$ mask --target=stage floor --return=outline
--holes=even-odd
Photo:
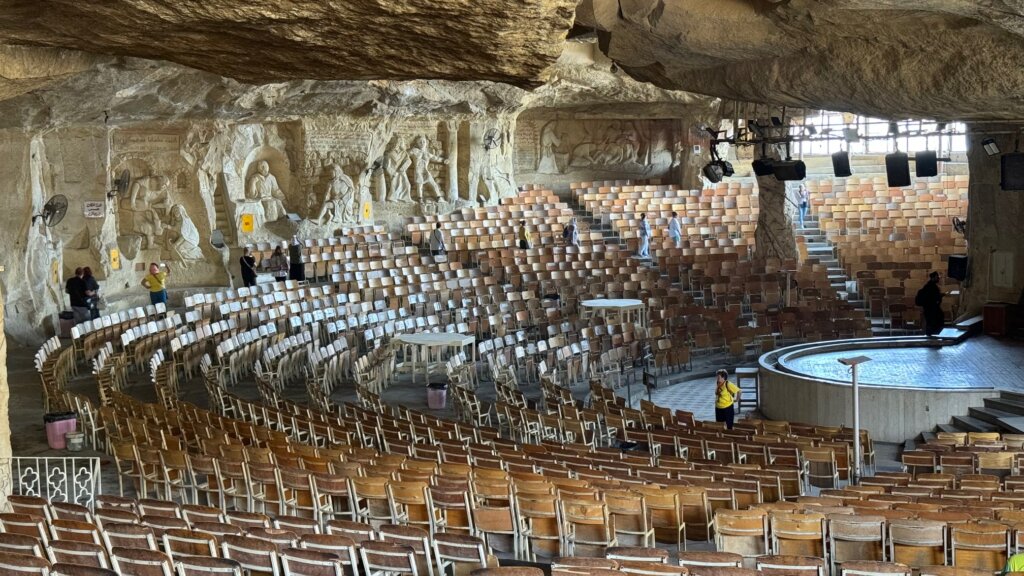
[[[837,362],[841,358],[864,355],[873,360],[860,366],[859,380],[862,384],[880,386],[901,386],[919,388],[949,389],[991,388],[1019,391],[1024,390],[1024,343],[1012,340],[1000,340],[980,335],[956,345],[937,347],[883,348],[826,352],[788,359],[783,362],[784,367],[799,374],[845,382],[850,382],[849,368]]]

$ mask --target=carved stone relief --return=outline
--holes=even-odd
[[[555,176],[554,180],[561,180],[562,176],[600,176],[611,175],[649,178],[666,176],[672,172],[678,138],[671,120],[622,120],[554,118],[519,119],[517,123],[516,144],[516,170],[523,174],[535,174],[538,181],[544,181],[546,175]]]

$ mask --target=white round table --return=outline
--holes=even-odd
[[[580,303],[582,307],[593,313],[601,314],[607,323],[610,317],[618,323],[633,321],[633,314],[636,314],[636,322],[643,326],[646,326],[646,308],[643,300],[633,299],[594,299],[590,300],[585,300]]]
[[[441,355],[442,350],[447,349],[458,350],[470,346],[473,360],[473,366],[476,366],[477,356],[476,337],[472,335],[445,332],[437,333],[422,332],[409,334],[400,334],[395,337],[400,342],[414,347],[411,371],[414,384],[417,365],[422,362],[427,385],[429,385],[429,373],[431,365],[431,352],[436,350],[437,356],[436,362],[443,362]],[[472,371],[475,379],[476,369]]]

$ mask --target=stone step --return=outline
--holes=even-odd
[[[993,408],[985,407],[971,407],[968,411],[969,416],[999,428],[1001,418],[1010,418],[1016,416],[1014,414]]]
[[[991,408],[1009,414],[1024,416],[1024,402],[1017,401],[1001,397],[989,398],[984,399],[984,407]]]
[[[935,432],[926,432],[921,433],[920,437],[923,443],[929,443],[935,441],[937,438]]]
[[[1024,393],[1008,391],[1002,390],[1004,391],[1000,391],[1000,398],[1005,400],[1014,402],[1024,404]]]
[[[999,419],[1000,428],[1005,432],[1008,432],[1018,434],[1024,433],[1024,416],[1015,416],[1013,417],[1005,417]]]
[[[968,432],[990,432],[997,431],[996,426],[969,416],[954,416],[952,419],[952,423],[957,429],[957,431]]]
[[[956,433],[961,431],[954,426],[949,424],[938,424],[936,427],[937,431],[939,432]]]

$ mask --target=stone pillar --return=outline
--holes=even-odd
[[[11,429],[9,415],[9,399],[10,395],[7,365],[7,346],[6,333],[4,329],[5,323],[5,302],[2,290],[0,290],[0,508],[6,508],[6,497],[11,493],[13,483],[10,459],[12,455],[11,438]]]
[[[447,169],[448,201],[454,204],[459,198],[458,157],[458,122],[454,120],[446,120],[447,143],[446,150],[448,162]]]
[[[969,266],[967,279],[962,285],[961,317],[979,314],[986,302],[1018,302],[1024,289],[1024,238],[1020,231],[1024,216],[1024,191],[1003,191],[1000,187],[1001,172],[1000,155],[988,156],[980,142],[987,138],[993,138],[1002,153],[1013,151],[1021,125],[969,125],[968,146],[969,184],[968,243]]]
[[[797,258],[796,240],[791,218],[786,208],[786,183],[776,179],[774,175],[757,176],[759,195],[759,215],[755,233],[755,257],[760,258]],[[772,160],[779,160],[780,155],[778,150],[768,148],[767,153]]]

